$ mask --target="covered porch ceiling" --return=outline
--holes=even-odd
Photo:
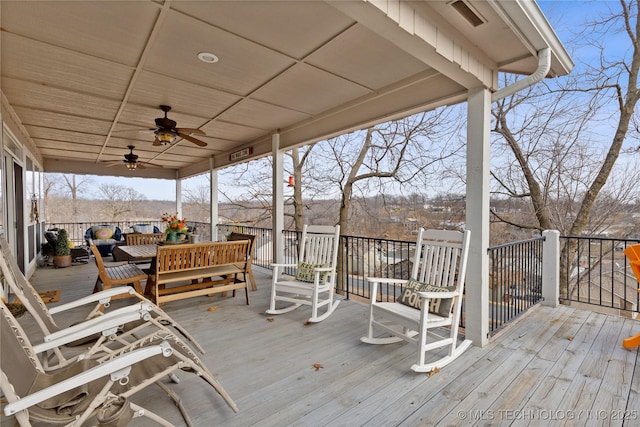
[[[47,172],[166,178],[184,178],[208,171],[211,158],[216,168],[272,153],[272,134],[280,132],[280,149],[305,144],[394,118],[466,100],[469,88],[486,87],[496,91],[498,71],[530,74],[538,68],[537,51],[551,47],[551,77],[568,73],[573,63],[535,3],[516,1],[318,1],[5,1],[0,2],[2,119],[11,131],[31,151]],[[173,107],[167,116],[177,122],[177,127],[201,129],[207,136],[191,134],[208,145],[202,148],[180,137],[172,145],[154,145],[154,119],[163,116],[160,105]],[[140,161],[163,166],[130,171],[120,162],[132,144]],[[216,63],[205,63],[197,58],[201,52],[216,55]],[[249,148],[250,155],[231,160],[230,154]]]

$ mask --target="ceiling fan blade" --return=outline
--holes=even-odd
[[[163,166],[161,165],[156,164],[147,162],[138,162],[138,167],[145,168],[163,168]]]
[[[208,144],[204,142],[190,136],[182,133],[178,133],[178,136],[195,144],[201,147],[206,147],[207,145]]]
[[[194,134],[203,136],[207,136],[205,132],[199,129],[195,128],[178,128],[174,129],[180,134],[180,133],[187,134]]]
[[[103,164],[104,164],[105,167],[110,167],[122,164],[122,161],[120,160],[116,160],[118,161],[105,161],[99,162]]]

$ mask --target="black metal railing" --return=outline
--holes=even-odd
[[[515,242],[488,248],[490,277],[489,284],[489,330],[491,335],[542,300],[542,259],[544,238],[540,237],[524,241]]]
[[[639,240],[590,237],[571,237],[561,236],[561,249],[573,244],[573,252],[563,252],[565,259],[563,264],[569,266],[565,274],[560,274],[560,298],[563,303],[577,302],[621,311],[631,315],[637,315],[640,302],[637,282],[624,255],[624,249]],[[490,333],[494,333],[541,300],[543,237],[488,248],[490,264],[490,291],[489,324]],[[409,278],[416,242],[352,236],[341,236],[338,263],[337,292],[347,298],[370,299],[370,289],[366,277],[384,277]],[[233,231],[257,235],[253,265],[269,269],[273,263],[272,244],[272,229],[230,224],[217,224],[218,240],[224,240],[226,235]],[[56,227],[67,229],[74,243],[83,243],[85,231],[90,227],[104,222],[46,224],[46,229]],[[296,264],[300,233],[292,230],[284,230],[283,234],[286,263]],[[386,301],[394,301],[403,290],[388,285],[378,297]],[[203,241],[210,240],[210,223],[192,223]],[[125,232],[135,223],[150,223],[162,229],[162,221],[109,222],[118,226]],[[295,274],[295,267],[284,270],[286,274]],[[464,309],[462,320],[464,326]]]
[[[579,303],[612,309],[624,315],[637,316],[640,303],[640,295],[638,291],[638,282],[632,271],[627,258],[624,254],[624,250],[629,246],[640,242],[636,239],[621,239],[601,237],[576,237],[560,236],[562,252],[561,256],[560,287],[560,300],[565,304]]]

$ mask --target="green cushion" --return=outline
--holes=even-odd
[[[456,286],[445,287],[435,286],[418,281],[414,279],[410,279],[401,295],[396,301],[402,304],[418,309],[422,309],[422,299],[417,292],[451,292],[456,290]],[[444,317],[448,317],[450,313],[453,299],[449,298],[444,299],[430,299],[428,311],[431,313],[437,314]]]
[[[307,282],[314,282],[315,278],[315,268],[326,267],[326,265],[319,264],[315,264],[300,262],[297,269],[296,278],[297,280]],[[323,282],[328,272],[324,271],[320,273],[320,282]]]

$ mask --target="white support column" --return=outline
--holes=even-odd
[[[272,174],[273,178],[272,185],[272,192],[273,196],[272,205],[272,225],[273,239],[272,246],[273,262],[280,263],[284,262],[284,243],[282,234],[284,225],[284,188],[283,184],[284,174],[283,170],[284,166],[284,157],[283,153],[280,149],[279,142],[280,142],[279,133],[272,134],[272,148],[273,166]]]
[[[558,306],[560,294],[559,289],[560,263],[560,244],[559,239],[560,233],[556,230],[546,230],[541,234],[544,238],[543,249],[542,272],[542,294],[543,300],[542,305],[553,307]]]
[[[178,178],[176,178],[176,210],[178,217],[182,218],[183,217],[182,212],[182,179]]]
[[[218,192],[219,188],[218,177],[218,172],[214,168],[214,160],[212,157],[210,160],[210,173],[209,171],[210,179],[210,231],[211,241],[218,241],[217,229],[217,225],[219,217],[219,207]]]
[[[489,185],[490,167],[490,118],[491,96],[490,91],[484,88],[469,90],[468,105],[467,146],[466,226],[471,231],[470,246],[466,277],[466,301],[465,336],[473,341],[474,346],[484,346],[488,341],[489,323],[488,319],[489,313],[489,261],[487,252],[489,245],[489,211],[490,191]]]

